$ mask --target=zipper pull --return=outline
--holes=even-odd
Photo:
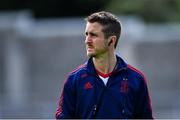
[[[93,110],[93,115],[95,115],[97,110],[97,105],[94,105]]]

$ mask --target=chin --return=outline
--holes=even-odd
[[[90,57],[95,57],[95,54],[91,53],[87,53],[87,56]]]

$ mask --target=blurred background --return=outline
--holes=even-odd
[[[62,89],[63,83],[68,72],[87,60],[84,44],[84,35],[85,23],[84,18],[94,12],[104,10],[112,12],[118,16],[122,24],[122,34],[116,52],[126,60],[130,64],[136,67],[145,73],[148,80],[148,84],[151,95],[154,117],[159,119],[164,118],[170,119],[180,118],[180,32],[180,0],[1,0],[0,3],[0,119],[7,118],[26,118],[47,119],[54,118],[54,114],[58,106],[59,97]]]

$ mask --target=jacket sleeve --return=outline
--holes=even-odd
[[[66,81],[64,85],[63,92],[62,91],[61,96],[59,101],[59,105],[55,115],[56,119],[69,119],[74,118],[75,108],[75,94],[74,85],[72,83],[72,79],[69,77]]]
[[[139,118],[144,119],[153,119],[152,110],[151,100],[148,90],[147,81],[145,77],[143,76],[139,79],[141,79],[139,90],[137,96],[136,107],[135,114],[136,118],[141,119]]]

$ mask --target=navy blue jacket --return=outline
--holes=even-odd
[[[77,69],[70,73],[64,85],[64,89],[60,98],[59,107],[56,113],[56,119],[65,118],[80,118],[85,119],[98,118],[96,119],[107,118],[111,119],[116,118],[116,119],[123,118],[123,119],[130,118],[149,118],[149,119],[153,118],[152,113],[151,103],[149,95],[147,86],[147,82],[144,76],[140,71],[129,65],[124,62],[121,58],[117,56],[117,64],[111,76],[110,76],[106,86],[104,85],[103,81],[99,78],[97,74],[91,58],[84,64],[77,68]]]

